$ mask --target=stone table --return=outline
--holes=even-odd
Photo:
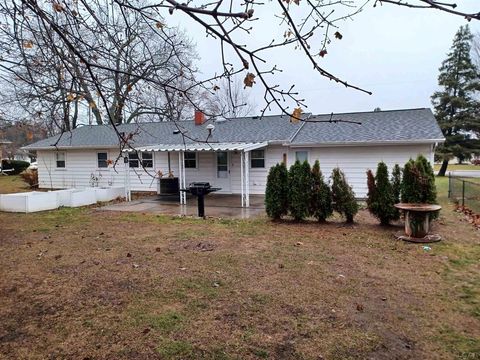
[[[398,236],[400,239],[413,242],[425,243],[426,242],[433,242],[441,240],[440,236],[436,234],[429,234],[430,226],[431,214],[441,209],[441,206],[436,204],[412,203],[399,203],[394,205],[398,209],[403,210],[405,214],[405,235]]]

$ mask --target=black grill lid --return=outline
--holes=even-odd
[[[211,186],[209,182],[193,182],[189,184],[189,188],[210,188]]]

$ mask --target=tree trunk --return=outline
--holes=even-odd
[[[443,161],[441,167],[437,175],[438,176],[445,176],[446,171],[448,166],[448,160],[446,159],[444,160]]]

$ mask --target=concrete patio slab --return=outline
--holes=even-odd
[[[177,197],[168,197],[150,196],[128,202],[124,202],[101,207],[99,210],[112,211],[137,212],[145,212],[159,214],[191,216],[197,216],[197,198],[192,196],[187,196],[187,205],[180,205]],[[241,208],[241,195],[215,194],[211,194],[205,197],[205,213],[207,217],[231,218],[242,219],[257,217],[265,214],[264,199],[264,195],[250,195],[250,208]]]

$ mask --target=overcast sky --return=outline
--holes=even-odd
[[[322,66],[342,79],[372,91],[373,95],[367,95],[327,80],[314,71],[301,52],[288,49],[277,51],[268,56],[271,65],[277,64],[285,71],[281,74],[276,75],[272,82],[286,88],[294,84],[308,105],[307,112],[318,113],[361,111],[369,111],[379,106],[383,110],[404,108],[431,107],[430,97],[437,88],[438,69],[450,48],[454,34],[461,25],[467,24],[466,19],[432,10],[409,9],[391,5],[372,7],[373,1],[359,14],[354,17],[353,21],[348,20],[338,24],[344,39],[335,41],[328,48],[328,54],[321,61]],[[182,16],[174,15],[169,21],[169,25],[178,25],[185,29],[196,44],[199,57],[198,65],[203,74],[210,75],[215,71],[221,72],[218,42],[205,38],[205,33],[199,26]],[[256,14],[261,20],[256,22],[251,36],[241,38],[245,43],[254,45],[281,37],[285,30],[274,17],[265,15],[275,7],[269,5]],[[263,98],[263,88],[256,83],[250,92],[259,112],[264,105]],[[461,0],[457,2],[464,11],[479,11],[479,0]],[[480,23],[473,21],[470,24],[472,32],[480,31]],[[238,65],[238,61],[233,55],[230,59]],[[279,113],[279,109],[273,109],[272,113]]]

